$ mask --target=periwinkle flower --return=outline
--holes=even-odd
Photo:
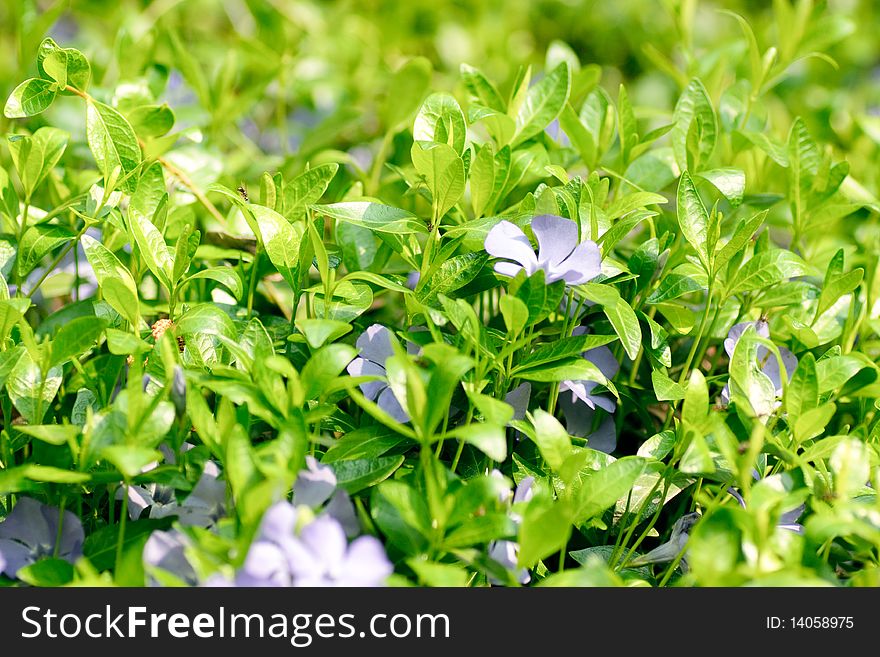
[[[47,506],[31,498],[24,497],[19,499],[12,510],[0,524],[0,572],[14,579],[19,569],[46,558],[59,558],[74,563],[82,554],[84,532],[80,519],[68,510],[60,514],[59,509]],[[61,525],[59,534],[59,520]]]
[[[293,495],[296,504],[303,504],[315,508],[321,505],[331,497],[336,489],[337,479],[332,468],[322,464],[310,455],[305,456],[306,468],[299,472],[293,487]]]
[[[305,526],[300,533],[299,540],[291,544],[291,550],[288,554],[295,586],[381,586],[394,570],[387,557],[382,543],[376,537],[364,535],[348,544],[343,528],[337,521],[324,515]]]
[[[617,403],[611,395],[593,392],[600,384],[594,381],[569,381],[562,381],[559,387],[559,404],[566,418],[566,429],[570,435],[586,437],[590,448],[609,453],[616,448],[616,428],[612,418],[606,417],[595,430],[593,430],[595,411],[600,408],[608,413],[615,413]],[[619,372],[619,364],[608,347],[602,346],[584,352],[583,357],[596,366],[607,379],[611,379]],[[582,334],[585,329],[579,328],[572,333]]]
[[[513,407],[514,411],[513,420],[524,420],[528,409],[531,393],[531,386],[529,382],[524,382],[506,394],[504,401]]]
[[[370,375],[385,378],[387,374],[385,366],[386,360],[395,354],[392,345],[392,334],[387,328],[379,324],[373,324],[364,331],[355,343],[360,354],[347,367],[347,372],[352,376],[366,376]],[[396,420],[400,422],[407,422],[409,418],[407,412],[403,409],[386,380],[378,380],[360,384],[361,390],[366,398],[376,402],[378,406]]]
[[[357,536],[360,532],[360,525],[351,499],[346,491],[337,487],[337,478],[332,468],[319,462],[312,455],[307,455],[305,459],[307,467],[299,472],[293,487],[293,499],[295,504],[307,506],[317,511],[324,504],[322,513],[334,518],[344,529],[346,536],[351,537]]]
[[[518,542],[509,540],[497,540],[490,543],[487,555],[494,561],[506,569],[515,573],[516,579],[520,584],[527,584],[531,578],[527,568],[518,568],[518,558],[519,546]],[[514,505],[528,502],[534,495],[534,478],[528,475],[517,486],[513,495],[512,501]],[[522,517],[511,509],[508,514],[517,527],[522,521]],[[491,584],[500,585],[500,581],[490,575],[489,580]]]
[[[182,581],[190,585],[195,585],[198,581],[195,571],[186,556],[186,550],[189,545],[189,538],[177,529],[167,531],[157,530],[152,532],[143,549],[142,558],[145,565],[154,568],[169,572]],[[149,581],[150,585],[157,585],[158,581],[150,575]]]
[[[505,219],[491,229],[485,240],[485,249],[490,255],[517,262],[499,262],[495,264],[495,271],[506,276],[514,276],[522,269],[530,276],[539,270],[543,270],[547,284],[563,279],[569,286],[585,283],[596,277],[601,271],[601,252],[594,241],[578,241],[578,228],[576,222],[554,215],[539,215],[532,220],[531,226],[537,240],[539,249],[537,256],[529,240],[520,228]]]
[[[381,542],[373,536],[362,536],[348,543],[344,529],[338,521],[325,514],[311,521],[296,533],[300,518],[296,507],[286,502],[279,502],[268,509],[264,515],[257,538],[252,543],[244,564],[235,581],[237,586],[381,586],[393,570]]]
[[[194,488],[181,504],[173,500],[166,504],[160,505],[153,503],[150,514],[150,518],[159,518],[169,516],[177,516],[180,523],[185,526],[212,527],[218,520],[226,515],[226,483],[219,478],[219,470],[216,464],[211,461],[206,461],[202,475]]]
[[[738,323],[731,328],[724,342],[724,348],[729,358],[732,358],[737,344],[747,329],[752,326],[758,336],[766,339],[770,338],[769,323],[763,318],[756,321],[750,321]],[[759,345],[757,351],[757,360],[761,371],[770,381],[774,387],[776,399],[782,395],[783,387],[779,361],[767,347]],[[778,350],[786,373],[786,379],[790,379],[798,364],[798,358],[784,346],[779,346]],[[780,404],[774,399],[754,399],[750,396],[753,407],[763,409],[776,407]],[[728,404],[730,400],[729,382],[722,391],[721,398],[723,404]]]

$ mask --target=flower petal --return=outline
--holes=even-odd
[[[767,322],[762,319],[757,321],[752,321],[742,322],[734,325],[730,330],[727,337],[724,341],[724,347],[728,357],[732,357],[736,344],[742,335],[749,326],[754,326],[758,336],[766,338],[769,338],[769,326]]]
[[[531,391],[531,385],[526,382],[521,384],[516,388],[505,395],[505,402],[511,405],[514,409],[513,420],[520,420],[524,419],[529,404]]]
[[[314,508],[318,507],[328,500],[336,489],[337,481],[333,469],[320,463],[312,455],[306,455],[306,462],[307,467],[299,472],[293,487],[294,500],[296,504],[302,504]]]
[[[520,228],[511,222],[504,220],[494,226],[489,232],[484,243],[485,250],[492,256],[517,261],[525,270],[529,276],[537,270],[537,259],[528,239]]]
[[[548,282],[561,279],[572,285],[585,283],[593,279],[601,273],[601,253],[598,246],[593,241],[586,241],[577,245],[569,256],[559,264],[552,266],[551,274],[547,277]]]
[[[386,359],[392,356],[394,352],[391,344],[392,336],[391,332],[385,327],[380,324],[373,324],[364,331],[356,342],[356,346],[359,351],[360,356],[383,366]]]
[[[351,361],[346,369],[349,375],[353,377],[364,376],[380,376],[384,378],[386,375],[386,369],[381,365],[359,357]],[[360,389],[367,399],[374,401],[388,384],[385,381],[377,380],[359,384]]]
[[[24,545],[10,539],[0,539],[0,573],[4,573],[11,578],[15,578],[17,571],[21,568],[30,564],[34,561],[33,555],[30,549]]]
[[[514,277],[523,269],[523,267],[510,262],[498,262],[494,265],[494,269],[497,273],[505,276]]]
[[[779,366],[779,362],[773,353],[768,353],[762,369],[763,373],[771,380],[775,388],[777,395],[781,394],[783,389]],[[788,349],[784,347],[779,347],[780,356],[787,374],[786,379],[790,380],[797,367],[798,361],[797,357]]]
[[[321,560],[328,571],[334,571],[342,565],[347,546],[345,534],[340,524],[335,520],[327,516],[321,516],[311,522],[303,528],[300,534],[301,541],[307,546],[309,550]]]
[[[361,536],[353,541],[349,547],[341,570],[337,579],[337,584],[341,586],[383,586],[387,577],[393,573],[393,567],[386,555],[385,550],[381,542],[373,536]]]
[[[531,225],[539,246],[538,259],[538,265],[549,273],[571,255],[578,243],[578,230],[576,222],[554,215],[539,215],[532,220]],[[551,283],[549,275],[547,281]]]
[[[584,357],[590,362],[597,366],[602,373],[607,379],[611,379],[618,373],[620,366],[610,349],[606,346],[601,346],[584,352]]]
[[[614,421],[611,417],[607,417],[602,422],[595,432],[587,436],[587,447],[609,454],[616,450],[617,440],[616,427]]]
[[[401,423],[405,423],[409,421],[409,415],[402,407],[390,387],[386,387],[381,393],[377,400],[378,406],[396,420]]]

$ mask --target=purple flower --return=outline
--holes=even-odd
[[[381,586],[394,570],[380,541],[372,536],[361,536],[348,545],[343,529],[337,521],[325,516],[315,520],[304,527],[298,540],[291,545],[293,549],[288,553],[295,586]]]
[[[394,354],[392,343],[393,336],[389,330],[380,324],[373,324],[365,330],[358,339],[356,343],[360,355],[347,366],[348,373],[352,376],[371,376],[386,377],[385,362]],[[361,390],[366,398],[377,403],[379,407],[400,423],[409,421],[409,414],[403,409],[386,380],[378,380],[360,384]]]
[[[544,132],[561,146],[566,147],[570,147],[571,143],[570,139],[565,131],[561,128],[559,120],[558,118],[553,121],[545,128]]]
[[[570,435],[586,437],[590,448],[609,453],[616,448],[616,431],[614,421],[609,417],[604,419],[597,429],[593,431],[595,411],[601,409],[609,413],[615,413],[617,403],[611,395],[593,393],[594,389],[601,384],[593,381],[562,381],[559,387],[559,404],[566,418],[566,429]],[[602,346],[584,352],[583,357],[595,365],[607,379],[611,379],[619,372],[619,364],[608,347]],[[585,332],[584,327],[578,327],[573,333],[577,335]]]
[[[544,270],[546,283],[564,280],[567,284],[574,285],[585,283],[594,278],[601,272],[601,254],[597,245],[589,240],[579,243],[577,226],[574,221],[553,215],[540,215],[532,219],[531,226],[537,240],[539,249],[537,257],[529,240],[520,228],[505,219],[491,229],[485,240],[485,249],[490,255],[519,263],[501,262],[495,263],[495,271],[506,276],[514,276],[522,269],[530,276],[539,270]]]
[[[517,581],[522,584],[527,584],[531,578],[527,568],[517,568],[519,547],[518,542],[509,540],[497,540],[490,543],[488,551],[488,556],[507,570],[514,571]],[[521,480],[517,486],[513,495],[512,501],[514,505],[528,502],[534,495],[534,485],[535,481],[533,477],[529,476]],[[517,527],[522,521],[522,517],[512,510],[507,513]],[[490,575],[489,582],[497,586],[502,583]],[[508,489],[507,498],[511,494]]]
[[[84,532],[79,517],[66,510],[61,517],[61,526],[59,534],[59,509],[47,506],[33,499],[20,498],[11,512],[0,525],[0,573],[6,573],[9,577],[14,578],[19,569],[46,558],[54,557],[66,560],[72,563],[82,555]]]
[[[265,513],[257,538],[251,546],[242,569],[236,578],[237,586],[380,586],[394,570],[380,541],[373,536],[362,536],[348,543],[344,529],[338,521],[326,515],[313,520],[303,527],[297,536],[295,531],[299,520],[297,509],[287,502],[278,502]]]
[[[772,352],[765,346],[759,345],[757,351],[757,359],[761,372],[772,382],[777,398],[782,395],[783,390],[782,379],[778,360]],[[760,319],[754,322],[750,321],[736,324],[730,330],[727,337],[724,341],[724,348],[729,358],[733,357],[736,345],[742,336],[749,327],[754,327],[756,334],[760,337],[770,339],[769,323],[765,320]],[[797,367],[798,361],[797,357],[784,346],[779,346],[779,351],[786,374],[786,380],[790,379]],[[779,406],[775,400],[754,400],[750,398],[750,402],[754,401],[753,406],[757,409],[758,407]],[[721,395],[722,403],[726,405],[730,399],[729,382],[722,391]]]
[[[293,497],[295,504],[304,505],[316,510],[326,503],[322,512],[334,519],[343,527],[346,535],[350,538],[358,535],[361,528],[351,498],[345,490],[337,488],[337,479],[332,468],[319,462],[312,455],[306,455],[306,468],[300,471],[293,487]]]
[[[188,537],[178,530],[174,529],[167,531],[157,530],[152,532],[143,549],[142,558],[146,567],[168,572],[189,585],[195,585],[198,581],[195,571],[186,556],[186,550],[190,544]],[[154,586],[160,584],[152,573],[149,578],[150,585]]]
[[[334,471],[331,467],[321,464],[311,455],[305,456],[306,468],[299,472],[293,487],[293,495],[296,504],[302,504],[314,508],[319,507],[331,497],[336,489],[337,481]]]
[[[505,402],[513,407],[514,413],[513,420],[523,420],[528,410],[531,392],[531,386],[528,382],[524,382],[505,395]]]
[[[153,502],[150,514],[150,518],[159,518],[169,516],[177,516],[181,524],[185,526],[212,527],[218,520],[226,515],[226,484],[224,480],[219,479],[219,470],[213,461],[207,461],[199,481],[184,501],[179,504],[173,499],[168,504],[160,505]]]

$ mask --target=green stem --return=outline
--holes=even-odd
[[[383,167],[387,156],[387,152],[393,139],[393,132],[389,130],[384,136],[382,142],[373,162],[369,180],[368,192],[373,196],[377,192],[380,181],[382,167]]]
[[[121,568],[125,535],[125,531],[128,514],[127,507],[129,491],[129,485],[126,481],[124,485],[124,492],[122,504],[120,511],[120,519],[115,558],[115,573],[118,574]]]
[[[54,550],[53,551],[53,557],[57,558],[59,554],[63,529],[63,525],[66,500],[66,496],[62,493],[59,506],[58,526],[56,534]]]
[[[679,384],[683,384],[687,378],[705,331],[707,326],[710,313],[713,294],[713,290],[711,282],[707,294],[706,307],[704,311],[696,334],[692,345],[679,378]]]
[[[258,240],[256,247],[250,273],[250,278],[247,301],[247,318],[250,319],[252,317],[253,305],[258,276],[259,259],[261,252],[261,244]]]

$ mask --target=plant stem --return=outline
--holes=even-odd
[[[696,334],[692,345],[679,378],[679,384],[683,384],[686,380],[695,356],[697,352],[707,326],[710,313],[713,294],[713,289],[710,281],[710,283],[707,294],[706,307],[704,311]]]
[[[261,242],[258,241],[255,250],[254,258],[251,267],[247,301],[247,318],[250,319],[252,317],[253,305],[258,276],[258,271]]]
[[[122,506],[120,510],[120,516],[119,529],[116,548],[115,565],[115,575],[119,573],[121,567],[125,535],[125,531],[128,514],[127,509],[127,505],[130,485],[126,482],[123,487],[124,491]]]

